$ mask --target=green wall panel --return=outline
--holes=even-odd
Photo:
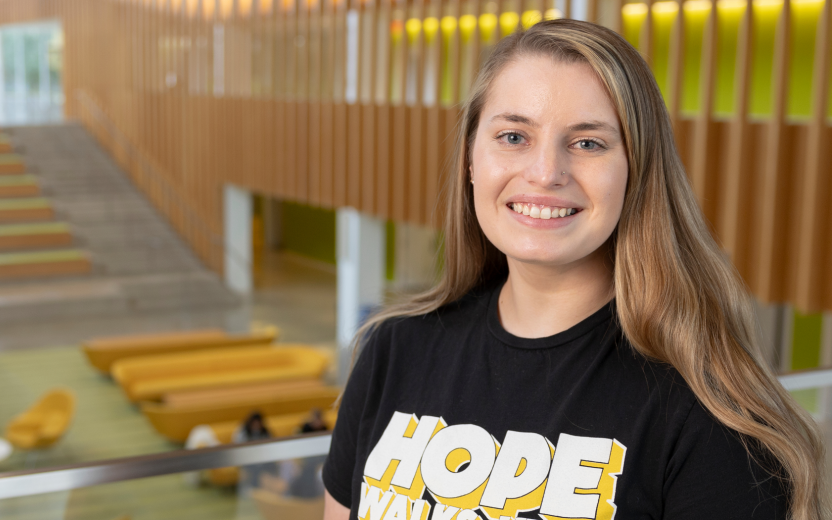
[[[334,210],[320,208],[296,203],[283,202],[283,245],[285,249],[313,259],[332,264],[336,264],[336,214]]]

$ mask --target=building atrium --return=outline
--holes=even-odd
[[[0,517],[4,520],[233,520],[323,519],[324,509],[323,465],[354,356],[356,331],[378,310],[433,288],[445,271],[445,220],[461,113],[481,68],[501,40],[545,20],[568,18],[593,22],[619,33],[640,52],[653,72],[673,126],[675,144],[709,228],[754,299],[762,362],[819,428],[832,464],[832,0],[131,0],[0,0]],[[535,508],[492,517],[489,508],[463,505],[455,517],[426,511],[420,520],[556,518]],[[403,516],[362,512],[361,520],[410,520],[415,506]]]

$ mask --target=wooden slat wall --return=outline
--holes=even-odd
[[[459,113],[459,104],[492,42],[476,32],[465,42],[459,27],[460,16],[496,15],[498,36],[513,19],[500,14],[565,7],[567,16],[575,11],[572,2],[537,0],[487,2],[483,0],[0,0],[0,24],[59,17],[65,28],[64,84],[67,114],[82,121],[114,156],[212,269],[222,270],[222,184],[233,183],[266,195],[326,207],[350,205],[381,217],[432,225],[438,224],[437,200]],[[807,121],[791,121],[787,113],[791,33],[789,0],[781,12],[774,52],[772,114],[763,121],[748,117],[755,35],[748,0],[737,44],[733,115],[727,120],[713,113],[719,51],[716,8],[709,15],[701,60],[698,115],[683,114],[685,27],[678,15],[673,26],[668,83],[668,99],[678,145],[703,208],[730,257],[757,296],[766,301],[790,301],[803,310],[832,309],[832,227],[829,222],[832,191],[828,170],[832,137],[827,116],[832,13],[827,0],[818,25],[813,82],[812,117]],[[589,0],[589,16],[622,31],[622,0]],[[653,0],[647,0],[640,41],[649,61],[653,42]],[[350,44],[357,48],[357,63],[346,63]]]

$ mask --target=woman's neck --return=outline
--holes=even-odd
[[[592,255],[575,264],[554,267],[525,263],[508,259],[509,275],[499,297],[499,310],[501,323],[506,331],[516,336],[526,338],[538,338],[550,336],[566,330],[590,316],[613,298],[613,270],[604,251],[598,251]]]

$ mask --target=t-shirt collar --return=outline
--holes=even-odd
[[[582,336],[608,320],[613,316],[615,307],[615,299],[604,305],[597,311],[582,321],[568,329],[554,335],[542,338],[521,338],[506,331],[500,322],[498,305],[499,297],[503,284],[498,284],[492,291],[490,296],[487,313],[487,323],[490,333],[500,341],[513,347],[528,349],[552,348],[566,344]]]

